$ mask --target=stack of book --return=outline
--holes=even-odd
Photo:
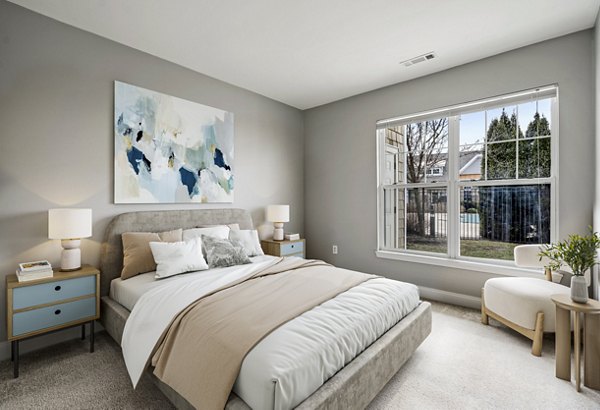
[[[53,271],[51,265],[46,259],[42,261],[38,261],[22,263],[19,264],[19,269],[17,269],[16,273],[18,281],[21,282],[36,280],[53,276]]]
[[[289,234],[285,234],[285,239],[289,241],[299,240],[300,239],[300,235],[297,233],[287,233]]]

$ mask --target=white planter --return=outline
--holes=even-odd
[[[588,292],[586,278],[583,276],[577,276],[573,275],[571,279],[571,298],[574,302],[581,303],[587,303],[588,299]]]

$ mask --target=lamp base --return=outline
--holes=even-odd
[[[284,239],[284,231],[283,226],[284,224],[280,222],[275,222],[274,225],[275,229],[274,230],[273,236],[273,240],[279,241],[283,241]]]
[[[60,271],[73,271],[81,269],[81,261],[80,240],[62,240],[61,242],[63,249],[61,256],[61,264]]]

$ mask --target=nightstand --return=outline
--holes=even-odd
[[[300,240],[287,241],[265,240],[261,241],[261,246],[265,254],[269,255],[278,256],[295,256],[305,258],[305,239],[298,239]]]
[[[67,272],[54,271],[53,277],[19,283],[15,274],[6,276],[7,326],[8,339],[11,343],[11,359],[13,363],[13,374],[15,378],[19,376],[19,343],[25,339],[76,326],[82,326],[82,340],[85,339],[85,324],[90,323],[90,352],[94,352],[94,321],[99,318],[100,308],[99,286],[100,282],[100,271],[92,266],[84,265],[79,270]]]
[[[581,364],[580,315],[583,314],[584,325],[583,330],[584,386],[600,391],[600,301],[591,299],[585,304],[574,302],[569,295],[558,294],[550,296],[556,307],[555,362],[555,376],[570,382],[571,378],[571,329],[573,329],[576,390],[580,392],[581,374]],[[571,322],[571,315],[574,319],[573,328]]]

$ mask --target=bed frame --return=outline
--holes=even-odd
[[[301,409],[364,409],[410,357],[431,331],[431,305],[427,302],[422,302],[419,306],[331,378],[296,408]],[[238,223],[241,229],[252,229],[253,225],[249,212],[241,209],[203,209],[197,210],[150,211],[126,213],[118,215],[109,223],[102,246],[100,262],[101,276],[101,323],[114,340],[120,345],[125,324],[130,311],[109,297],[110,282],[121,275],[123,257],[121,235],[125,232],[139,232],[143,231],[158,232],[181,228],[186,229],[209,225]],[[178,409],[192,409],[191,404],[167,385],[151,375],[152,379],[158,387]],[[238,397],[232,393],[226,406],[228,410],[246,410],[251,408]]]

